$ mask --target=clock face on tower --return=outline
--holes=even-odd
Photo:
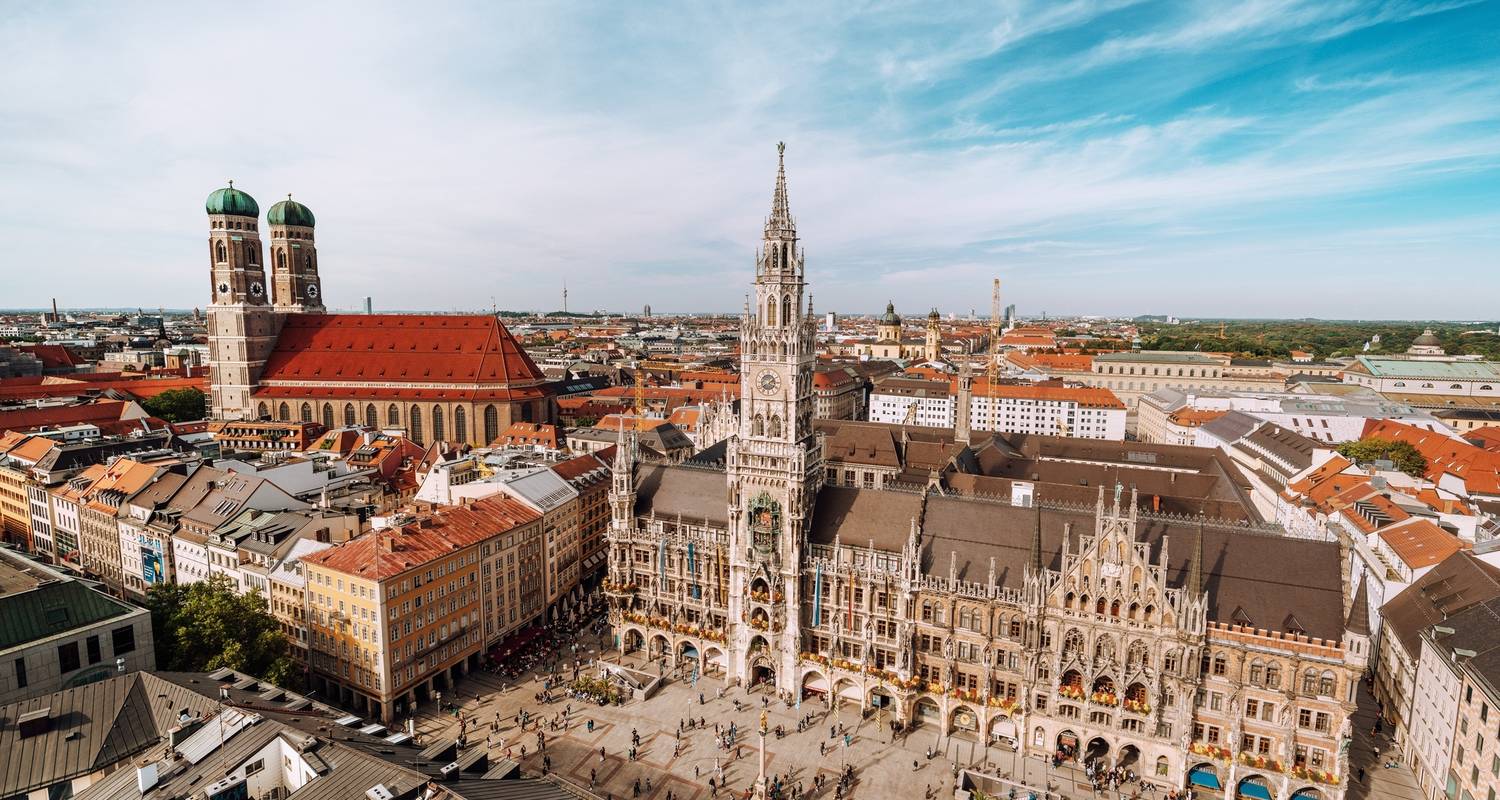
[[[220,295],[228,295],[230,291],[230,286],[225,282],[220,282],[217,288]]]
[[[258,297],[263,294],[263,287],[261,283],[257,282],[252,282],[249,287],[251,295]]]
[[[779,388],[779,379],[776,374],[770,371],[762,371],[757,378],[757,384],[761,392],[768,395],[773,393]]]

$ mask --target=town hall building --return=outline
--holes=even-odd
[[[643,461],[625,438],[614,461],[606,591],[620,647],[804,702],[844,703],[907,727],[1037,755],[1125,766],[1157,784],[1275,800],[1343,798],[1348,776],[1347,743],[1359,680],[1369,656],[1370,632],[1365,591],[1346,592],[1338,543],[1291,538],[1265,523],[1153,512],[1132,486],[1098,484],[1090,502],[1063,502],[1016,491],[1010,498],[955,494],[936,480],[925,487],[835,485],[827,481],[822,436],[813,423],[816,320],[806,293],[805,258],[788,205],[783,148],[756,266],[752,302],[740,329],[741,403],[737,429],[715,452],[674,464]],[[955,459],[969,458],[964,430],[955,432]]]

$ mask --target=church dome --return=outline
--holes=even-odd
[[[1415,338],[1413,342],[1413,346],[1440,346],[1441,342],[1431,329],[1425,329],[1424,333]]]
[[[228,215],[254,217],[258,217],[259,213],[258,204],[250,195],[233,187],[232,180],[228,187],[218,189],[209,195],[205,204],[206,212],[211,215]]]
[[[940,321],[940,315],[938,309],[934,307],[930,312],[928,316],[928,321]]]
[[[304,205],[291,199],[289,194],[287,199],[275,203],[268,211],[267,222],[272,225],[284,225],[308,227],[315,227],[315,218],[311,210]]]
[[[901,320],[900,316],[896,314],[893,302],[888,302],[885,313],[880,319],[880,323],[884,325],[901,325]]]

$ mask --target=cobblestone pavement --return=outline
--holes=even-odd
[[[588,797],[632,798],[638,780],[641,798],[689,800],[729,796],[722,790],[711,794],[708,779],[740,795],[757,777],[757,727],[764,694],[726,686],[722,680],[707,676],[690,685],[689,676],[672,676],[648,702],[604,707],[563,699],[540,703],[542,670],[535,670],[511,680],[483,672],[467,676],[443,700],[459,704],[472,738],[498,758],[510,753],[529,776],[543,773],[534,724],[523,733],[514,718],[521,709],[546,721],[572,708],[566,730],[544,729],[552,774]],[[768,724],[785,728],[785,738],[766,737],[766,771],[802,786],[806,797],[833,797],[832,784],[846,763],[855,767],[856,782],[847,797],[868,800],[884,798],[952,797],[956,767],[973,768],[1014,782],[1022,799],[1032,790],[1041,798],[1045,788],[1068,800],[1128,800],[1129,793],[1095,792],[1077,767],[1051,768],[1049,763],[966,738],[945,736],[933,729],[920,729],[894,741],[883,721],[863,718],[852,708],[831,710],[821,701],[805,701],[800,708],[789,708],[781,701],[768,697]],[[1376,703],[1361,683],[1352,744],[1348,800],[1422,800],[1414,775],[1404,766],[1384,767],[1394,752],[1388,735],[1375,736]],[[598,657],[654,673],[658,666],[608,648],[608,636],[585,634],[550,655],[569,677],[575,659],[584,674],[594,674],[586,665]],[[439,713],[431,702],[421,708],[413,723],[420,741],[458,735],[460,722],[452,712]],[[738,729],[739,757],[715,746],[714,725],[726,728],[732,722]],[[705,719],[706,728],[685,730],[677,746],[677,722],[688,717]],[[851,745],[845,750],[840,736],[829,737],[830,724],[850,731]],[[634,762],[628,758],[632,729],[638,732],[642,742]],[[831,781],[822,793],[809,793],[814,774]],[[796,721],[806,713],[815,717],[810,729],[796,733]],[[1161,790],[1147,796],[1160,799]]]
[[[443,700],[457,703],[468,720],[469,738],[501,758],[509,751],[529,776],[544,772],[534,724],[522,732],[514,719],[521,709],[542,719],[551,774],[601,798],[634,798],[638,780],[641,798],[689,800],[729,796],[722,790],[710,792],[709,779],[740,796],[758,775],[756,726],[764,706],[771,729],[781,724],[786,737],[766,736],[766,774],[781,776],[789,784],[801,784],[805,797],[833,797],[833,786],[845,764],[854,766],[856,779],[847,797],[861,799],[952,797],[955,767],[975,768],[1016,781],[1020,799],[1032,790],[1041,798],[1044,785],[1070,800],[1101,798],[1115,793],[1094,793],[1077,768],[1053,769],[1041,759],[1019,757],[1012,751],[922,728],[894,741],[885,719],[863,718],[855,709],[829,710],[822,701],[805,701],[799,709],[764,694],[726,687],[723,681],[707,676],[693,686],[687,676],[672,677],[648,702],[602,707],[564,698],[539,703],[540,675],[534,672],[510,681],[485,672],[468,676]],[[452,712],[439,713],[428,703],[414,720],[421,741],[458,735],[459,721]],[[592,674],[586,664],[601,655],[599,636],[584,635],[576,653],[584,674]],[[731,722],[737,727],[738,754],[716,747],[714,725],[726,730]],[[677,745],[677,724],[688,716],[705,720],[704,728],[685,730]],[[565,730],[552,730],[545,724],[570,707],[572,712]],[[641,744],[634,762],[628,756],[632,730],[639,732]],[[622,663],[656,673],[657,666],[629,656]],[[571,678],[572,651],[558,652],[559,664]],[[810,793],[813,777],[821,773],[828,782],[821,793]],[[842,747],[842,735],[830,736],[830,725],[850,733],[850,746]],[[797,733],[795,724],[804,715],[813,715],[810,729]],[[618,651],[605,650],[605,660],[621,661]]]

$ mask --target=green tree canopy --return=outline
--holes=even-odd
[[[1345,443],[1335,448],[1339,454],[1358,463],[1367,463],[1384,459],[1392,461],[1397,470],[1415,477],[1419,477],[1425,474],[1427,466],[1426,459],[1419,450],[1409,443],[1402,441],[1394,441],[1376,437],[1368,437],[1358,441]]]
[[[186,585],[164,584],[153,586],[147,594],[146,605],[151,612],[158,670],[200,672],[229,667],[293,690],[300,689],[300,674],[289,655],[289,642],[276,619],[269,613],[266,599],[258,592],[241,595],[236,593],[230,579],[222,574],[215,574],[205,581]]]
[[[205,394],[194,387],[168,390],[149,398],[144,399],[141,404],[151,415],[170,422],[183,422],[203,419],[206,415],[206,407]]]

